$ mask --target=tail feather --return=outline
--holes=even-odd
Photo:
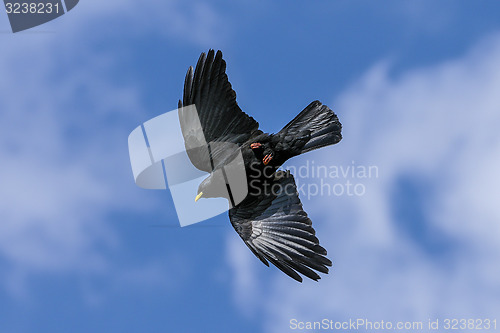
[[[281,134],[297,136],[303,136],[304,133],[309,133],[309,139],[301,149],[300,153],[303,153],[314,150],[319,148],[338,143],[342,139],[341,130],[342,126],[336,114],[329,108],[318,101],[313,101],[280,131]]]

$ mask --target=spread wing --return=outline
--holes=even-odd
[[[237,232],[253,253],[267,266],[269,261],[285,273],[297,281],[302,282],[302,278],[298,272],[316,281],[321,278],[314,270],[324,273],[328,273],[328,266],[332,265],[331,261],[326,257],[327,251],[320,246],[311,222],[303,208],[298,195],[296,186],[293,176],[288,172],[277,172],[277,177],[272,187],[274,190],[257,198],[253,201],[241,204],[229,210],[230,221]]]
[[[258,132],[259,123],[241,110],[236,101],[236,94],[231,85],[225,72],[226,64],[222,57],[221,50],[214,55],[214,50],[210,50],[207,55],[202,53],[194,71],[190,66],[185,79],[183,100],[179,102],[179,118],[187,152],[190,159],[194,166],[203,171],[211,172],[214,165],[218,165],[222,161],[243,143]],[[198,115],[184,111],[181,107],[195,104]],[[210,143],[210,152],[207,148],[205,143]]]

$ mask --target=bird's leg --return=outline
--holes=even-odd
[[[253,143],[250,145],[251,149],[257,149],[262,147],[262,144],[257,142],[255,143]]]
[[[266,165],[271,161],[273,157],[271,153],[266,155],[265,155],[263,159],[264,166],[265,165]]]

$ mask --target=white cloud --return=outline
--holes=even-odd
[[[84,31],[88,34],[89,28],[99,31],[99,34],[108,37],[119,35],[134,37],[138,37],[148,33],[166,37],[173,40],[203,46],[204,48],[209,47],[226,39],[231,30],[214,6],[202,1],[195,1],[187,3],[179,0],[173,0],[140,2],[129,0],[112,0],[108,1],[89,0],[81,2],[71,11],[64,16],[53,21],[47,25],[39,26],[36,30],[45,30],[56,31],[67,30],[74,34]]]
[[[235,283],[234,288],[238,289],[235,295],[237,304],[241,309],[245,309],[244,315],[249,316],[255,314],[254,308],[258,300],[263,296],[258,287],[258,283],[256,275],[252,268],[252,264],[253,258],[247,254],[248,249],[238,235],[230,235],[234,237],[229,237],[226,248],[227,259],[232,268],[231,273],[235,276],[229,279]]]
[[[366,180],[366,195],[362,197],[316,197],[309,201],[303,200],[317,230],[321,242],[329,251],[334,263],[331,273],[318,283],[309,282],[299,285],[277,272],[267,271],[265,277],[255,273],[258,261],[251,263],[253,273],[239,273],[235,276],[258,275],[257,288],[265,288],[260,300],[266,304],[263,314],[268,332],[285,332],[291,318],[310,321],[325,318],[336,320],[361,317],[373,320],[419,320],[447,316],[474,318],[493,316],[500,311],[498,292],[500,288],[498,263],[500,258],[500,208],[496,202],[499,196],[500,144],[500,102],[498,96],[500,82],[500,35],[485,39],[460,58],[430,67],[410,70],[393,77],[389,74],[390,64],[382,63],[377,65],[342,94],[334,105],[344,126],[344,139],[339,145],[303,156],[301,160],[314,159],[316,163],[349,165],[353,160],[360,164],[377,165],[380,173],[379,178]],[[414,204],[422,206],[420,224],[434,234],[421,236],[409,236],[414,230],[394,214],[399,202],[394,196],[402,176],[419,185],[428,185],[427,193]],[[442,252],[428,248],[425,237],[434,237],[433,241],[445,248]],[[240,254],[246,258],[252,253]],[[235,257],[230,263],[239,262]]]
[[[120,238],[110,224],[109,214],[116,212],[144,212],[162,207],[157,191],[139,191],[134,184],[127,153],[127,136],[134,127],[146,120],[140,84],[117,83],[113,76],[115,53],[97,50],[95,44],[97,37],[89,34],[88,25],[106,34],[107,38],[120,37],[123,32],[150,33],[154,26],[164,27],[160,33],[170,38],[185,40],[189,43],[202,44],[215,40],[214,28],[219,24],[214,10],[200,2],[189,8],[177,1],[159,2],[144,4],[128,1],[95,2],[83,1],[68,14],[29,33],[2,36],[2,52],[0,56],[0,182],[0,261],[6,274],[0,282],[13,296],[25,297],[26,276],[35,272],[53,273],[70,272],[86,275],[119,274],[126,277],[121,281],[126,284],[132,280],[156,281],[165,274],[153,262],[144,274],[135,274],[140,269],[133,267],[116,267],[105,254],[120,248]],[[118,30],[107,30],[117,14],[119,18]],[[37,33],[37,31],[54,31],[54,26],[56,33]]]
[[[83,124],[73,124],[74,119],[67,113],[81,113],[86,111],[79,107],[80,100],[74,90],[71,97],[65,96],[73,102],[64,103],[58,93],[69,88],[63,84],[46,80],[46,72],[37,66],[47,69],[50,50],[37,48],[38,60],[32,64],[16,61],[15,52],[3,53],[2,62],[11,65],[0,69],[7,83],[0,94],[2,112],[0,116],[0,142],[1,176],[0,199],[3,205],[0,214],[0,255],[7,265],[18,271],[63,271],[101,270],[104,258],[94,249],[97,244],[110,248],[116,244],[116,237],[105,223],[106,213],[129,205],[130,209],[140,209],[141,203],[148,206],[144,201],[126,192],[124,184],[130,175],[118,163],[128,163],[122,158],[118,158],[116,144],[126,142],[126,128],[113,128],[109,133],[118,135],[113,138],[105,138],[105,132],[96,135],[92,133],[98,126],[89,127],[90,119]],[[72,138],[72,129],[80,130],[89,139],[83,144]],[[107,86],[105,98],[120,98],[121,90]],[[93,111],[106,113],[106,102],[103,107]],[[129,113],[136,104],[132,103],[128,108]],[[120,188],[123,192],[118,199]]]

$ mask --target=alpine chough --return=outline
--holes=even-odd
[[[332,262],[326,257],[327,251],[320,245],[311,221],[303,208],[299,198],[294,178],[288,171],[276,170],[289,158],[326,146],[338,143],[341,139],[341,124],[333,111],[318,101],[314,101],[277,133],[269,134],[259,130],[259,123],[241,110],[236,101],[236,95],[225,72],[226,64],[220,51],[209,50],[208,54],[202,53],[194,70],[190,66],[185,79],[183,97],[179,102],[179,119],[187,153],[192,164],[210,175],[199,185],[197,198],[226,197],[230,202],[229,218],[233,227],[253,253],[267,266],[271,263],[295,280],[302,282],[300,273],[316,281],[321,278],[316,271],[327,274]],[[245,195],[239,197],[230,184],[231,169],[244,168]],[[187,112],[185,106],[196,105],[197,118]]]

